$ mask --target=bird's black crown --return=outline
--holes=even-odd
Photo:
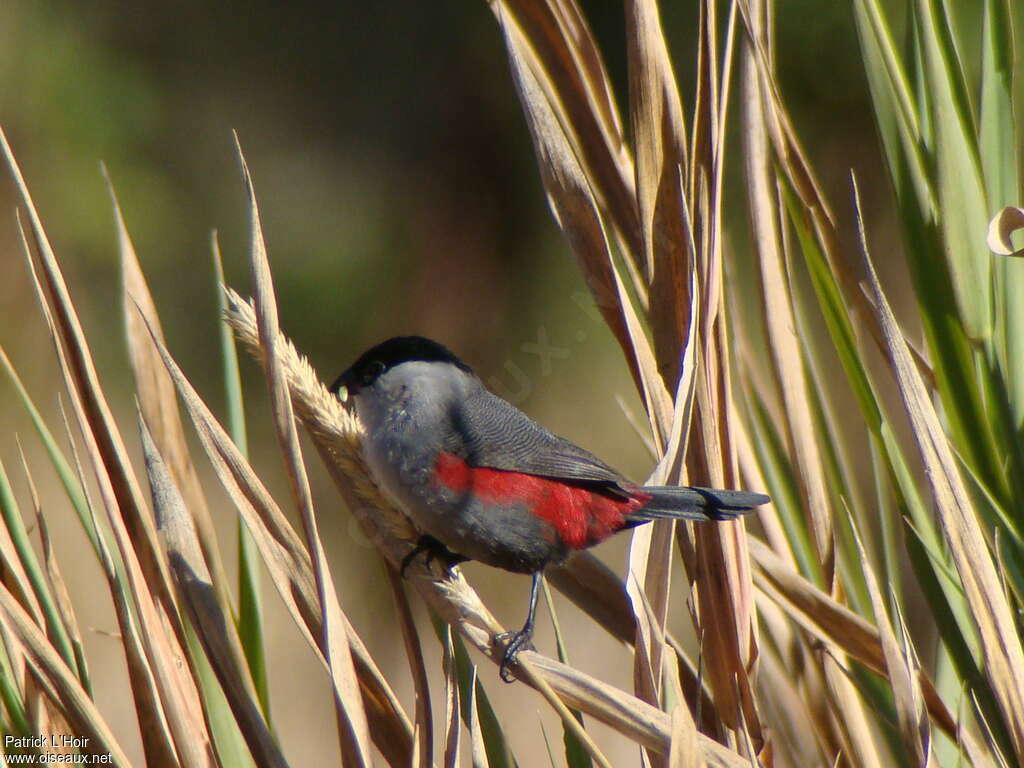
[[[419,336],[404,336],[389,339],[373,347],[361,355],[347,370],[342,373],[329,389],[336,394],[343,385],[354,395],[361,388],[372,385],[374,381],[390,369],[402,363],[415,361],[430,362],[447,362],[468,373],[473,371],[447,348],[438,342]]]

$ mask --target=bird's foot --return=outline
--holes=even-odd
[[[428,569],[434,560],[439,560],[444,564],[445,570],[449,574],[456,565],[469,559],[450,550],[441,542],[432,536],[425,534],[420,536],[414,548],[407,553],[403,558],[400,565],[400,575],[404,578],[406,569],[419,554],[426,553],[425,565]]]
[[[499,670],[500,678],[507,683],[515,682],[516,678],[511,671],[511,667],[517,663],[517,655],[522,650],[533,650],[534,648],[531,642],[532,632],[532,627],[526,627],[516,632],[506,632],[495,636],[494,641],[497,645],[505,645],[502,661]]]

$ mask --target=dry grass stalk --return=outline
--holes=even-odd
[[[153,299],[140,265],[111,181],[103,167],[113,207],[122,274],[123,307],[130,360],[135,381],[135,391],[143,415],[151,426],[155,442],[164,456],[193,516],[202,546],[204,559],[211,569],[222,606],[226,609],[230,604],[226,586],[229,582],[226,575],[206,501],[188,449],[177,403],[174,386],[162,364],[147,327],[152,328],[156,337],[163,341],[163,331]]]
[[[250,532],[278,592],[303,636],[326,667],[320,644],[323,634],[321,613],[310,558],[300,539],[235,444],[213,416],[162,344],[157,341],[157,346],[220,482],[231,497]],[[395,695],[354,631],[347,628],[371,733],[374,742],[391,763],[407,764],[412,750],[412,728]],[[249,306],[253,340],[257,340],[255,314]]]
[[[235,625],[231,617],[223,612],[218,594],[203,554],[194,520],[179,489],[157,447],[141,412],[140,423],[142,443],[158,527],[166,548],[172,573],[183,605],[215,672],[255,762],[261,768],[287,768],[287,762],[262,717],[254,687],[246,665]]]
[[[277,308],[258,208],[249,170],[238,144],[238,149],[250,204],[252,243],[250,263],[255,294],[255,305],[261,344],[265,351],[264,361],[276,434],[302,523],[315,577],[322,620],[322,649],[332,677],[344,765],[358,768],[370,765],[370,736],[348,639],[347,622],[340,609],[334,584],[319,535],[308,478],[303,460],[284,371],[277,352],[278,334]]]
[[[858,218],[869,284],[880,326],[888,347],[888,353],[917,442],[947,542],[978,630],[985,662],[985,671],[1004,714],[1018,761],[1024,763],[1024,654],[1011,607],[1006,598],[1000,574],[982,534],[956,459],[908,346],[880,284],[868,251],[862,220]]]

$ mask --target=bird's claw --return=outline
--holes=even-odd
[[[420,536],[414,548],[405,555],[400,564],[400,576],[404,579],[406,570],[415,558],[420,554],[426,552],[425,567],[429,568],[431,564],[435,559],[443,562],[446,573],[450,573],[456,565],[469,559],[451,551],[441,542],[432,536],[425,534]]]
[[[507,683],[515,682],[516,678],[511,671],[511,667],[517,663],[517,655],[522,650],[532,650],[533,646],[531,642],[532,630],[523,629],[517,632],[506,632],[495,636],[494,641],[497,645],[505,644],[502,661],[499,668],[499,673],[502,680]]]

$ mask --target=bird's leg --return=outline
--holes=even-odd
[[[499,641],[507,641],[499,672],[503,682],[512,683],[516,678],[511,674],[510,667],[516,663],[516,658],[520,650],[529,645],[533,633],[536,608],[540,586],[543,575],[540,570],[532,574],[532,581],[528,614],[524,626],[516,633],[504,633],[498,636]]]
[[[455,566],[469,559],[450,550],[439,540],[427,534],[423,534],[419,538],[415,547],[404,556],[400,564],[400,576],[404,578],[406,569],[417,555],[426,552],[425,564],[428,569],[433,560],[438,559],[444,562],[446,571],[450,571]]]

